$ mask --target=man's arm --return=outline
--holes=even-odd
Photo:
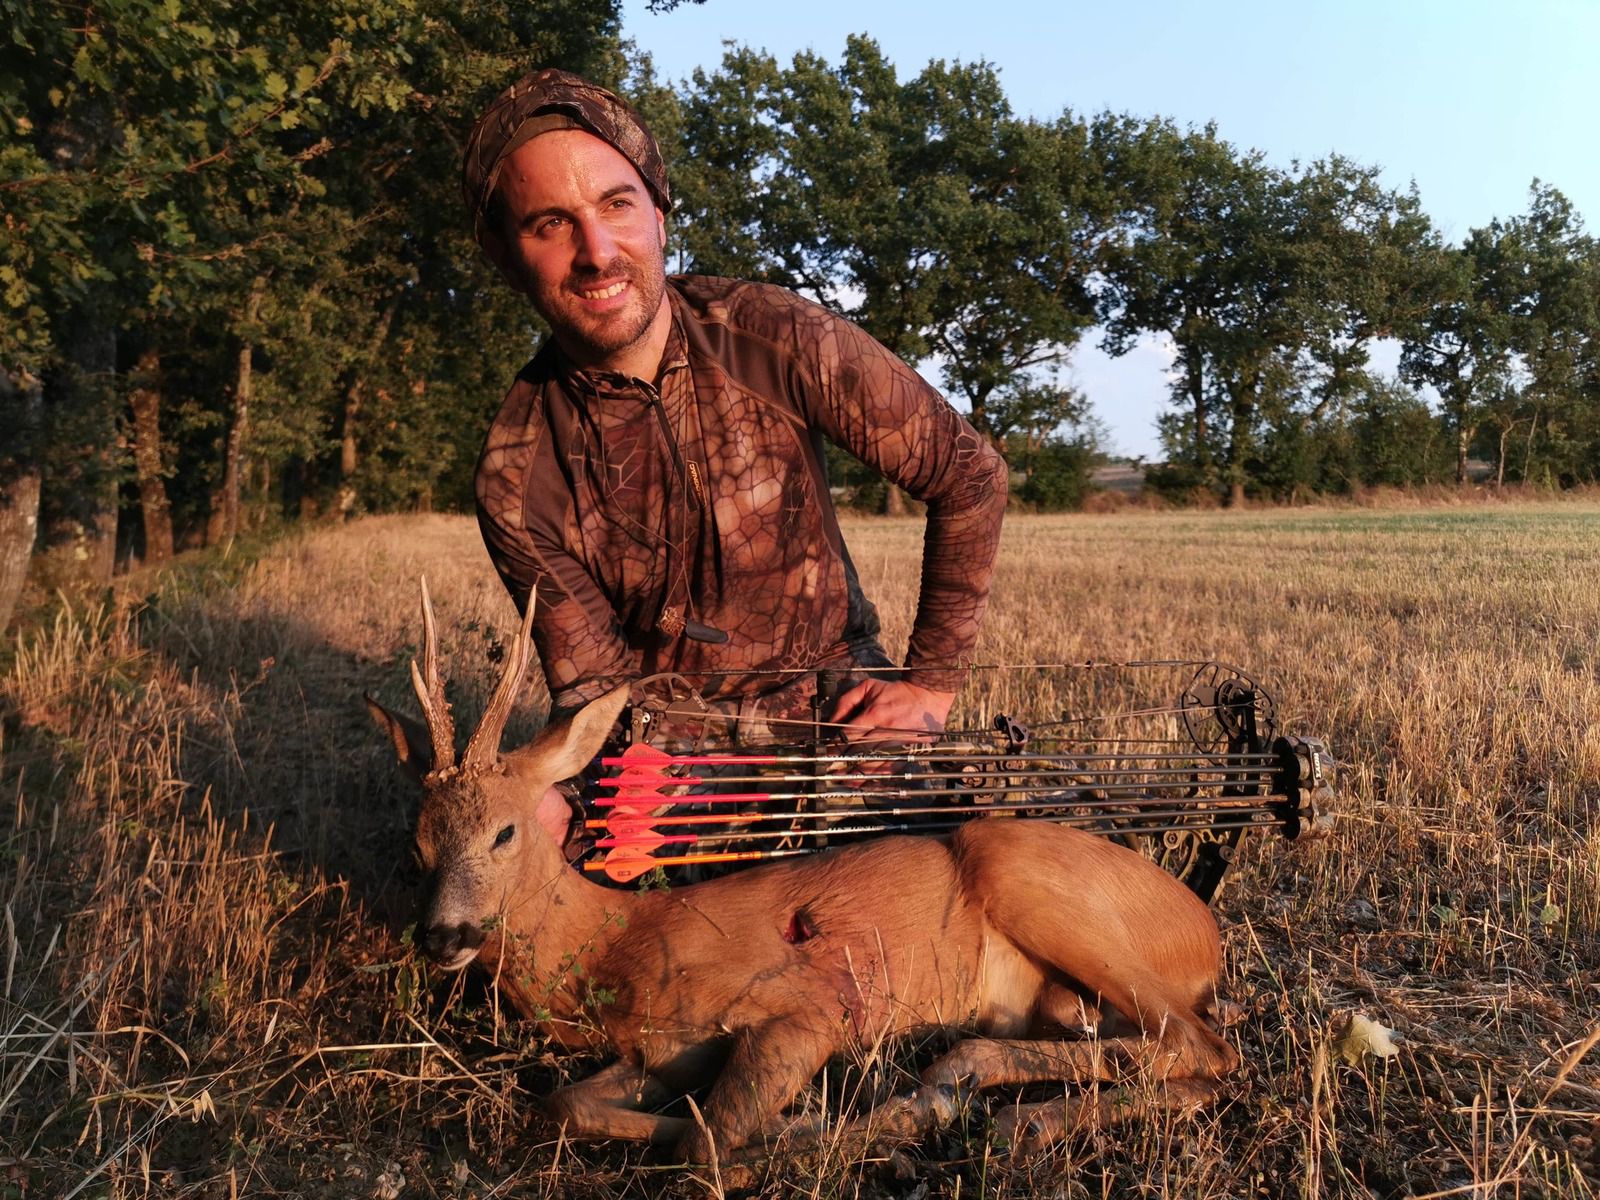
[[[498,444],[494,431],[479,465],[476,482],[479,526],[491,561],[521,613],[535,590],[537,595],[532,634],[552,700],[552,715],[576,708],[637,674],[611,605],[584,566],[569,554],[560,535],[561,505],[535,505],[538,518],[527,520],[524,492],[536,446],[524,440]]]
[[[876,729],[942,729],[976,639],[986,605],[1007,495],[1007,473],[1004,461],[932,386],[865,332],[835,315],[806,305],[796,324],[802,365],[814,364],[808,416],[826,435],[928,507],[918,609],[906,656],[907,677],[901,683],[861,685],[841,697],[834,716],[861,733]]]

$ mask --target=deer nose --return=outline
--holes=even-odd
[[[442,963],[452,960],[460,955],[463,950],[475,949],[483,943],[483,934],[480,926],[464,922],[455,925],[439,924],[432,926],[425,931],[420,943],[422,951],[432,960]]]

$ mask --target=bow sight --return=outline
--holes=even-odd
[[[784,719],[763,712],[760,705],[710,703],[681,675],[653,675],[635,686],[622,740],[603,755],[583,788],[585,837],[576,849],[583,869],[623,885],[655,869],[683,878],[889,834],[938,834],[975,818],[1032,817],[1073,825],[1139,849],[1209,902],[1246,831],[1267,829],[1293,839],[1323,830],[1333,799],[1334,762],[1320,739],[1279,733],[1274,703],[1255,678],[1225,663],[1168,661],[973,668],[1014,685],[975,688],[980,711],[1006,691],[1056,699],[1061,716],[1029,724],[995,712],[981,728],[948,730],[936,742],[847,742],[823,715],[837,690],[854,680],[828,671],[808,673],[809,716]]]

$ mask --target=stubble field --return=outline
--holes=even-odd
[[[402,941],[415,886],[405,854],[412,795],[360,705],[363,688],[408,707],[417,575],[434,586],[459,724],[480,711],[514,618],[467,518],[376,518],[128,579],[105,605],[59,607],[0,656],[0,1196],[644,1196],[698,1193],[702,1184],[663,1157],[620,1146],[573,1146],[537,1118],[537,1096],[596,1063],[553,1056],[479,986],[429,974]],[[1246,1059],[1228,1101],[1205,1113],[1108,1129],[1031,1160],[1012,1159],[988,1137],[981,1103],[953,1131],[867,1162],[829,1154],[775,1161],[762,1187],[773,1196],[1596,1196],[1600,1181],[1600,506],[1592,501],[1474,507],[1010,518],[979,661],[1009,664],[1167,658],[1226,660],[1265,680],[1287,729],[1325,737],[1344,766],[1335,831],[1314,845],[1248,840],[1218,899],[1231,996],[1247,1013],[1229,1032]],[[846,529],[863,582],[882,610],[892,647],[903,645],[915,603],[920,523],[872,521]],[[1038,672],[983,673],[961,699],[968,713],[1050,714],[1066,702]],[[907,1060],[887,1053],[836,1066],[807,1103],[832,1105],[902,1085]],[[1395,1029],[1398,1055],[1346,1062],[1335,1037],[1353,1012]],[[535,728],[545,697],[533,688],[512,723],[511,738]]]

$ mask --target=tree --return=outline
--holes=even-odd
[[[1006,430],[1007,461],[1023,474],[1018,493],[1019,499],[1045,512],[1078,508],[1092,487],[1093,470],[1104,461],[1105,432],[1082,393],[1053,381],[1027,378],[1014,381],[997,394],[991,409],[996,425]]]
[[[1517,319],[1512,333],[1526,383],[1516,398],[1519,403],[1499,418],[1498,473],[1502,479],[1507,469],[1508,443],[1514,433],[1524,444],[1523,462],[1512,467],[1524,480],[1532,476],[1536,451],[1554,477],[1570,484],[1594,469],[1585,462],[1595,427],[1593,398],[1585,399],[1583,385],[1584,364],[1600,334],[1600,300],[1594,273],[1596,246],[1569,200],[1558,189],[1533,181],[1528,213],[1507,223],[1506,239],[1516,244],[1515,279],[1502,287],[1500,294]]]
[[[1375,340],[1400,338],[1426,316],[1438,293],[1439,280],[1432,270],[1442,238],[1423,210],[1414,186],[1402,192],[1383,188],[1379,171],[1336,155],[1313,164],[1295,180],[1292,244],[1296,255],[1296,301],[1306,335],[1302,363],[1310,406],[1305,417],[1313,422],[1372,385],[1367,373],[1371,345]]]
[[[1161,332],[1172,338],[1179,354],[1172,398],[1185,411],[1163,425],[1175,481],[1223,492],[1238,504],[1251,486],[1281,494],[1319,484],[1308,426],[1339,425],[1340,411],[1366,367],[1371,342],[1413,327],[1432,297],[1431,281],[1419,268],[1438,241],[1413,192],[1395,193],[1379,186],[1377,171],[1337,157],[1285,172],[1269,166],[1257,152],[1242,154],[1216,136],[1214,128],[1180,131],[1166,122],[1104,117],[1095,125],[1095,143],[1108,176],[1128,201],[1123,236],[1109,256],[1101,302],[1110,353],[1125,353],[1141,335]]]
[[[21,592],[36,538],[41,480],[38,453],[42,419],[42,382],[22,369],[14,374],[0,365],[0,426],[9,432],[0,453],[0,628],[4,627]]]
[[[904,83],[870,38],[853,37],[837,67],[808,52],[781,69],[769,56],[731,50],[716,76],[697,75],[683,103],[683,143],[678,159],[691,165],[683,186],[683,256],[698,270],[741,274],[789,285],[849,316],[910,364],[936,355],[948,390],[967,401],[975,427],[1004,450],[1007,430],[992,419],[991,400],[1011,382],[1061,359],[1094,317],[1086,282],[1096,268],[1109,205],[1087,155],[1087,131],[1069,115],[1050,125],[1016,119],[991,65],[935,62]]]
[[[160,496],[160,392],[153,386],[162,330],[215,296],[218,264],[249,258],[272,239],[252,226],[302,197],[310,153],[303,129],[317,120],[327,79],[350,55],[335,27],[350,14],[331,8],[288,14],[201,4],[181,13],[176,6],[116,0],[109,4],[21,8],[0,65],[9,87],[4,104],[22,144],[11,149],[4,187],[13,212],[5,259],[22,264],[4,298],[32,324],[33,336],[0,347],[7,369],[40,376],[47,435],[42,450],[45,497],[55,531],[80,530],[91,581],[110,575],[121,463],[119,427],[126,367],[145,362],[136,393],[142,492],[159,549],[167,542]],[[71,213],[71,232],[58,229],[59,211]]]
[[[1101,302],[1108,352],[1122,354],[1144,333],[1161,332],[1171,337],[1178,351],[1172,398],[1185,410],[1181,419],[1162,422],[1169,452],[1203,488],[1226,487],[1235,502],[1243,500],[1247,460],[1254,448],[1255,408],[1261,389],[1282,376],[1272,368],[1299,347],[1299,331],[1289,303],[1288,179],[1265,164],[1260,153],[1240,155],[1211,128],[1182,132],[1167,122],[1105,117],[1096,124],[1095,141],[1108,178],[1127,200],[1122,237],[1109,256]]]
[[[615,85],[625,73],[617,2],[383,0],[239,8],[213,1],[112,0],[101,4],[3,5],[9,36],[0,47],[0,202],[0,392],[17,429],[36,430],[24,452],[0,456],[0,598],[33,543],[39,494],[56,530],[78,529],[96,580],[110,573],[118,484],[130,473],[137,484],[145,555],[154,558],[198,527],[222,537],[265,515],[274,481],[301,497],[346,487],[372,487],[372,499],[426,502],[447,470],[461,473],[491,408],[535,333],[528,307],[495,279],[470,241],[457,190],[460,138],[490,96],[536,61],[566,66]],[[431,450],[364,464],[399,421],[436,439]],[[504,361],[483,354],[483,346],[505,346]]]
[[[1402,379],[1416,386],[1431,386],[1440,397],[1442,412],[1455,444],[1455,480],[1458,486],[1467,484],[1469,455],[1492,394],[1503,394],[1503,385],[1510,369],[1517,319],[1510,294],[1518,274],[1516,246],[1498,222],[1470,232],[1462,247],[1436,249],[1430,273],[1440,284],[1434,304],[1403,340],[1400,372]]]

